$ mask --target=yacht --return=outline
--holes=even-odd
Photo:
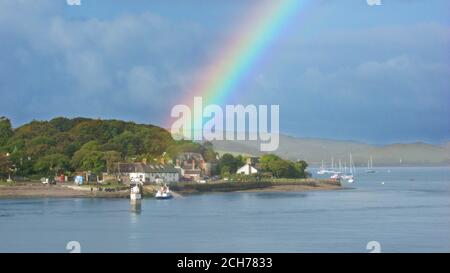
[[[351,153],[349,156],[350,157],[349,166],[350,164],[349,168],[350,172],[342,176],[343,179],[347,181],[345,182],[352,183],[355,181],[354,174],[354,165]]]
[[[371,155],[370,158],[368,161],[368,166],[366,172],[369,173],[375,173],[375,170],[373,168],[373,160]]]
[[[324,167],[324,162],[322,159],[322,163],[321,167],[317,172],[317,174],[322,175],[327,173],[327,171]]]

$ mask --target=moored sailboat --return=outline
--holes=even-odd
[[[349,165],[349,171],[351,172],[347,173],[347,171],[343,176],[342,174],[342,179],[349,183],[353,183],[355,181],[354,172],[354,165],[351,153],[349,156],[350,158]]]
[[[317,174],[322,175],[327,173],[327,171],[324,166],[324,162],[322,159],[322,164],[320,168],[317,172]]]
[[[373,168],[373,160],[371,155],[369,161],[368,159],[368,164],[366,172],[369,173],[375,173],[375,170]]]

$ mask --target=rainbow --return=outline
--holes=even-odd
[[[257,2],[258,5],[248,18],[245,24],[230,40],[211,64],[201,71],[199,79],[190,90],[186,91],[185,105],[192,105],[193,99],[196,95],[202,97],[204,104],[218,104],[226,102],[227,98],[232,95],[238,85],[244,77],[248,74],[252,67],[283,29],[286,24],[293,18],[304,5],[305,0],[269,0],[267,1]]]

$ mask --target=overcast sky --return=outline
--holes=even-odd
[[[167,1],[81,0],[82,6],[68,6],[65,0],[0,0],[0,114],[12,119],[15,127],[34,119],[49,119],[57,116],[114,118],[159,125],[168,117],[175,98],[181,97],[195,81],[198,72],[222,50],[229,38],[248,22],[248,16],[257,6],[258,0],[199,0]],[[368,6],[365,0],[310,0],[287,25],[243,79],[227,104],[280,104],[280,131],[295,136],[354,140],[378,144],[420,141],[442,143],[450,140],[450,1],[382,0],[382,6]]]

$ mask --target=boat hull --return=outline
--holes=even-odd
[[[164,196],[155,196],[155,198],[161,200],[165,200],[173,198],[173,196],[171,195],[168,195]]]

